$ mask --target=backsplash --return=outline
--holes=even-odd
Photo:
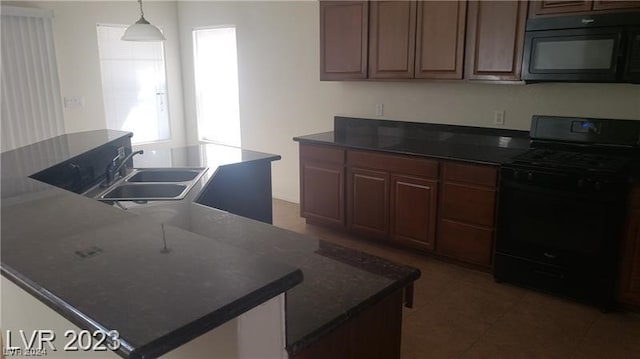
[[[57,165],[39,172],[30,177],[60,188],[79,193],[83,192],[101,181],[105,178],[105,170],[108,165],[118,153],[118,148],[125,147],[125,156],[132,152],[130,137],[123,137],[110,142],[86,153],[76,156]],[[127,164],[131,166],[131,162]]]

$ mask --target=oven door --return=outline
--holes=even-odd
[[[616,250],[624,215],[624,190],[627,185],[623,182],[618,185],[610,180],[602,180],[609,184],[602,190],[582,190],[577,187],[566,186],[560,189],[552,184],[574,183],[578,180],[564,174],[544,173],[533,173],[533,177],[542,178],[546,177],[556,180],[536,184],[526,180],[518,180],[511,178],[509,169],[503,169],[500,183],[496,251],[498,252],[536,262],[561,267],[589,266],[598,265],[593,261],[612,255]]]
[[[623,49],[622,43],[623,35],[623,29],[618,27],[606,27],[604,28],[533,31],[526,31],[525,38],[522,72],[522,79],[529,82],[544,81],[602,82],[612,82],[621,81],[621,68]]]

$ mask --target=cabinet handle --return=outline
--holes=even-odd
[[[581,23],[584,24],[590,24],[594,22],[596,20],[592,19],[588,19],[584,18],[582,20],[581,18]]]
[[[557,255],[547,252],[545,252],[544,255],[546,258],[553,259],[557,258]]]

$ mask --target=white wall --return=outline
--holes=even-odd
[[[13,6],[33,7],[52,10],[54,14],[54,36],[62,96],[83,96],[85,102],[83,108],[64,108],[65,127],[67,133],[106,128],[97,37],[96,24],[132,24],[140,18],[137,1],[63,1],[59,2],[47,1],[2,1]],[[172,140],[163,146],[181,145],[185,143],[185,127],[183,117],[182,85],[176,2],[162,1],[144,1],[145,18],[158,27],[162,28],[167,39],[165,43],[165,53]]]
[[[237,28],[240,93],[240,108],[243,147],[282,155],[283,159],[274,163],[273,188],[275,197],[298,202],[298,159],[297,144],[291,140],[295,136],[331,130],[335,114],[375,118],[375,104],[384,103],[385,119],[458,124],[491,127],[494,109],[506,110],[506,128],[527,130],[532,114],[541,114],[640,119],[640,86],[620,84],[559,84],[507,85],[429,82],[319,82],[319,26],[318,3],[314,1],[299,2],[178,2],[185,100],[185,119],[189,127],[188,140],[195,141],[195,112],[191,31],[195,27],[234,24]]]

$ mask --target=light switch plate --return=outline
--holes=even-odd
[[[84,97],[80,96],[72,96],[66,97],[65,95],[64,100],[64,107],[67,108],[80,108],[84,106]]]
[[[494,125],[498,125],[503,126],[505,123],[505,110],[497,110],[495,111],[494,112]]]

